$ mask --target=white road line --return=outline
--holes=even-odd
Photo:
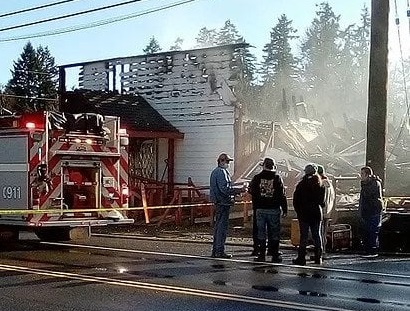
[[[213,258],[205,256],[192,255],[188,254],[171,253],[150,251],[145,251],[130,249],[117,248],[96,246],[92,245],[86,245],[66,243],[52,242],[39,242],[43,244],[59,246],[67,246],[71,247],[91,249],[113,251],[122,252],[164,256],[175,257],[187,258],[225,261],[241,263],[250,263],[259,265],[264,264],[262,265],[280,266],[284,267],[311,270],[327,271],[331,272],[344,273],[348,273],[362,275],[366,275],[395,278],[410,279],[410,275],[404,275],[384,273],[346,269],[333,268],[320,266],[302,266],[290,264],[282,264],[266,262],[256,262],[248,260],[235,259]]]
[[[78,280],[112,285],[129,287],[166,292],[194,296],[241,302],[275,307],[286,308],[293,310],[298,310],[311,311],[315,310],[322,311],[352,311],[352,309],[348,309],[301,303],[261,298],[249,296],[202,290],[191,288],[165,285],[134,281],[113,279],[111,278],[84,275],[66,272],[59,272],[42,269],[37,269],[20,266],[8,265],[0,264],[0,270],[24,272],[24,273],[31,274],[56,277],[64,279]]]

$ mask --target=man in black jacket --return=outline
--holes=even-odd
[[[363,242],[365,250],[365,255],[362,257],[370,258],[377,257],[379,244],[378,241],[378,237],[381,225],[382,211],[383,207],[382,196],[382,187],[380,178],[374,175],[373,174],[373,170],[367,166],[362,168],[361,169],[361,189],[359,203],[359,210],[360,216],[364,229],[364,235]]]
[[[266,251],[266,231],[268,231],[271,250],[270,251],[272,255],[272,262],[278,263],[282,261],[279,251],[280,233],[280,217],[282,212],[284,218],[287,214],[287,202],[285,194],[285,191],[282,179],[274,170],[275,166],[274,160],[270,158],[265,158],[263,162],[263,171],[255,176],[252,180],[249,186],[249,191],[252,196],[253,210],[256,211],[256,220],[258,232],[258,257],[254,260],[259,261],[265,261]]]
[[[300,241],[297,258],[293,259],[293,263],[299,265],[306,265],[306,249],[308,242],[308,234],[310,229],[313,238],[315,249],[315,257],[314,259],[316,264],[322,264],[322,260],[323,244],[321,230],[321,222],[323,217],[322,206],[324,206],[325,189],[317,172],[317,166],[314,164],[308,164],[304,170],[305,174],[302,179],[297,185],[293,195],[293,205],[296,212],[299,224],[300,236]]]

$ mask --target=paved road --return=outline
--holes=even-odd
[[[352,255],[330,255],[323,266],[296,267],[289,264],[295,252],[291,250],[285,251],[283,264],[253,263],[249,247],[242,245],[231,245],[227,248],[236,256],[231,260],[218,260],[209,258],[210,245],[206,243],[191,243],[176,241],[130,239],[123,237],[111,238],[103,236],[94,236],[88,241],[80,244],[66,243],[40,243],[28,235],[21,244],[0,253],[0,285],[2,292],[0,310],[151,310],[328,310],[410,310],[410,273],[407,268],[410,261],[406,258],[383,257],[371,261]]]

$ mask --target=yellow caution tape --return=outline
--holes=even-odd
[[[40,214],[45,214],[43,213],[52,214],[80,213],[101,212],[108,212],[113,210],[120,211],[142,211],[148,209],[157,209],[180,208],[200,207],[211,206],[215,205],[212,203],[199,203],[195,204],[188,204],[170,205],[152,206],[142,207],[144,206],[136,207],[129,207],[107,208],[95,208],[73,209],[58,209],[50,207],[49,209],[24,209],[4,210],[0,209],[0,215],[17,215]],[[235,202],[235,205],[241,205],[246,204],[252,202]]]

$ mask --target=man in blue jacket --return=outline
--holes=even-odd
[[[212,172],[210,178],[210,199],[215,205],[215,218],[213,242],[212,257],[217,258],[231,258],[231,255],[225,253],[225,243],[228,230],[229,214],[230,208],[233,204],[234,200],[234,195],[242,192],[242,189],[234,189],[232,186],[230,174],[228,170],[229,164],[233,160],[227,153],[221,153],[217,160],[218,165]]]

